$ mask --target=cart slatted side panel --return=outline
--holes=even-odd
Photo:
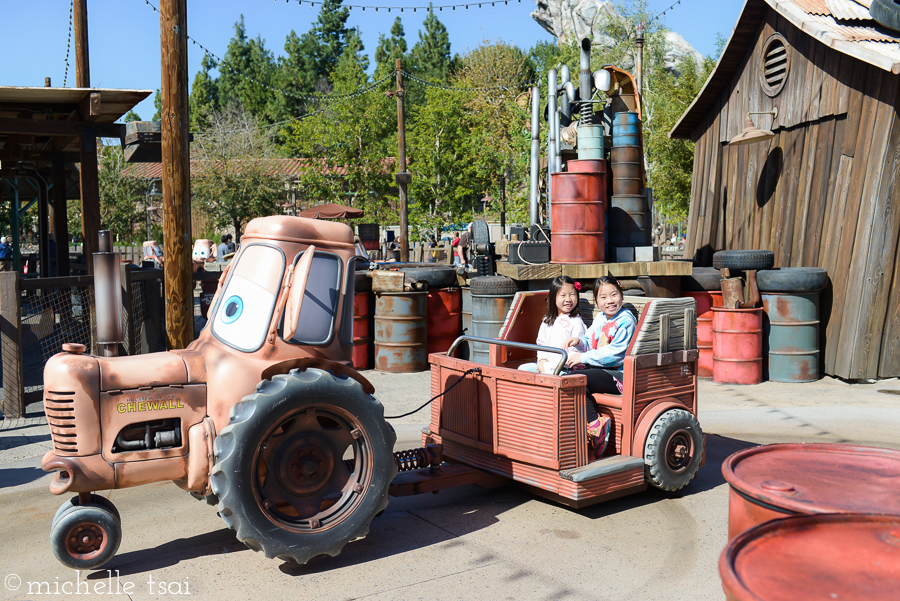
[[[696,363],[681,363],[662,367],[640,370],[636,373],[635,380],[634,425],[636,425],[643,410],[654,401],[664,398],[673,398],[684,404],[687,410],[691,411],[693,405],[694,387],[694,372],[696,368]]]
[[[586,437],[585,392],[584,387],[559,389],[559,442],[558,453],[560,470],[569,469],[582,466],[588,464]]]
[[[486,378],[480,378],[470,373],[457,385],[446,393],[441,400],[440,428],[478,442],[493,446],[493,433],[491,399]],[[448,370],[442,370],[441,375],[445,381],[443,387],[444,391],[455,383],[461,374]]]
[[[559,409],[556,398],[557,389],[496,379],[497,395],[498,452],[510,456],[521,454],[530,456],[533,463],[558,469],[559,462],[557,458]]]

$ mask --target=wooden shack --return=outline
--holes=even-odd
[[[897,256],[900,227],[900,121],[896,110],[900,68],[900,34],[878,26],[868,14],[869,0],[747,0],[717,67],[669,136],[695,141],[693,180],[686,255],[701,265],[710,265],[713,252],[725,249],[768,249],[774,251],[776,267],[818,266],[828,270],[830,285],[821,295],[820,317],[822,324],[820,342],[825,373],[849,379],[900,377],[900,263]],[[728,146],[728,142],[743,130],[747,113],[777,110],[777,114],[750,114],[755,126],[773,131],[775,139],[741,146]]]

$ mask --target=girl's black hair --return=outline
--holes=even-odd
[[[595,303],[600,289],[603,284],[612,284],[619,292],[624,298],[624,292],[622,288],[617,279],[611,276],[600,276],[595,282],[593,288]]]
[[[564,285],[572,285],[576,292],[576,302],[573,312],[577,314],[578,310],[578,303],[580,296],[575,280],[568,276],[563,275],[555,278],[551,281],[548,298],[548,308],[547,313],[543,321],[549,325],[553,325],[559,313],[556,305],[555,300],[560,288]]]

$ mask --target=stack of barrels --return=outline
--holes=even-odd
[[[641,124],[638,114],[634,112],[619,112],[614,115],[612,128],[613,134],[613,145],[611,151],[611,168],[613,175],[613,194],[610,200],[608,220],[609,240],[610,247],[629,247],[650,246],[652,242],[652,220],[647,197],[643,189],[643,150],[641,142]]]
[[[567,162],[567,172],[551,173],[553,195],[551,201],[551,262],[564,264],[575,263],[601,263],[605,261],[606,243],[605,237],[607,173],[606,161],[601,159],[571,160]]]

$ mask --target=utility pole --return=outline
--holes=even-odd
[[[88,31],[87,14],[87,0],[73,0],[73,26],[75,51],[76,85],[77,88],[90,88],[89,58]]]
[[[401,261],[405,262],[409,260],[408,204],[407,187],[411,180],[411,174],[406,169],[405,127],[403,98],[405,94],[402,84],[402,76],[401,59],[396,59],[396,91],[388,92],[388,96],[395,96],[397,100],[398,132],[398,172],[394,175],[399,188],[400,212],[401,222],[400,226],[401,232]]]
[[[83,253],[89,273],[93,273],[93,254],[98,251],[98,235],[100,224],[98,166],[96,138],[90,131],[80,136],[80,185]],[[90,88],[87,0],[73,0],[73,26],[75,54],[76,88]]]
[[[182,349],[193,341],[193,298],[191,266],[191,229],[188,100],[187,0],[160,0],[160,17],[162,76],[161,94],[162,164],[162,187],[164,226],[164,275],[166,298],[166,329],[168,349]]]

